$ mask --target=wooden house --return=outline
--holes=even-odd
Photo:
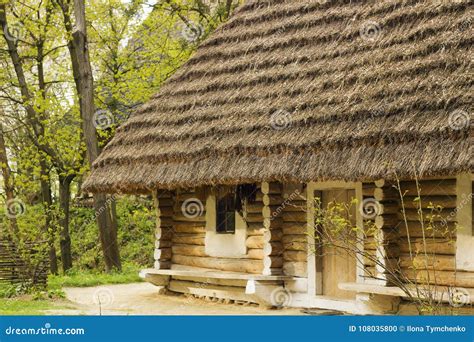
[[[474,295],[474,247],[472,191],[473,176],[472,101],[473,6],[471,1],[389,0],[377,1],[339,0],[250,0],[238,9],[234,16],[202,43],[192,58],[164,84],[161,90],[123,125],[98,158],[84,186],[88,191],[112,193],[152,193],[157,207],[156,243],[154,252],[155,268],[141,272],[146,279],[173,291],[223,299],[279,305],[336,309],[351,312],[396,312],[411,297],[394,284],[387,264],[393,266],[408,282],[439,285],[442,302],[450,303],[445,294],[461,290],[463,304],[470,305]],[[316,224],[317,205],[325,206],[336,201],[356,205],[350,217],[362,231],[365,223],[372,221],[377,229],[360,243],[361,254],[346,257],[313,247],[320,226]],[[360,206],[371,201],[377,208],[369,218]],[[431,256],[420,261],[420,254]]]

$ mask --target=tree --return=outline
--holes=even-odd
[[[73,29],[71,13],[71,0],[56,0],[62,10],[64,27],[70,38],[68,42],[68,46],[76,88],[79,99],[79,103],[82,122],[83,134],[87,149],[87,155],[90,168],[99,154],[99,149],[94,122],[95,105],[94,102],[94,89],[92,68],[89,55],[85,11],[85,5],[83,0],[74,0],[74,6],[75,28]],[[112,211],[112,206],[113,198],[107,199],[106,195],[102,194],[94,194],[94,204],[103,252],[107,271],[115,269],[121,269],[121,265],[117,239],[117,223]]]

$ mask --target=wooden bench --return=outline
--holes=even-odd
[[[267,306],[274,306],[275,291],[284,291],[284,282],[299,279],[291,276],[281,275],[266,275],[219,271],[207,269],[183,267],[176,269],[145,269],[140,272],[140,277],[145,280],[157,286],[161,286],[175,292],[188,293],[199,296],[208,297],[213,297],[252,302]],[[219,285],[223,283],[226,285]]]

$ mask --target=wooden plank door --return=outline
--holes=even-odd
[[[347,250],[330,246],[324,246],[322,249],[320,264],[322,268],[322,289],[323,295],[334,297],[340,299],[355,299],[355,292],[349,291],[340,290],[337,284],[347,282],[356,282],[357,266],[355,255],[349,254]],[[322,208],[326,208],[331,202],[344,203],[350,203],[355,196],[355,190],[339,189],[335,190],[326,190],[319,193],[322,195],[321,202]],[[356,208],[353,204],[351,207],[351,223],[355,225]],[[337,242],[338,244],[344,242]]]

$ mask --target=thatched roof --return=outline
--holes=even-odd
[[[231,184],[268,180],[295,181],[324,180],[367,180],[393,176],[394,171],[401,177],[409,176],[415,170],[425,176],[453,174],[474,169],[471,124],[473,81],[472,77],[473,11],[472,1],[417,0],[329,1],[260,0],[247,2],[232,18],[199,47],[196,53],[162,88],[149,103],[145,104],[122,126],[97,160],[85,185],[91,191],[141,192],[157,188],[195,187],[200,185]]]

